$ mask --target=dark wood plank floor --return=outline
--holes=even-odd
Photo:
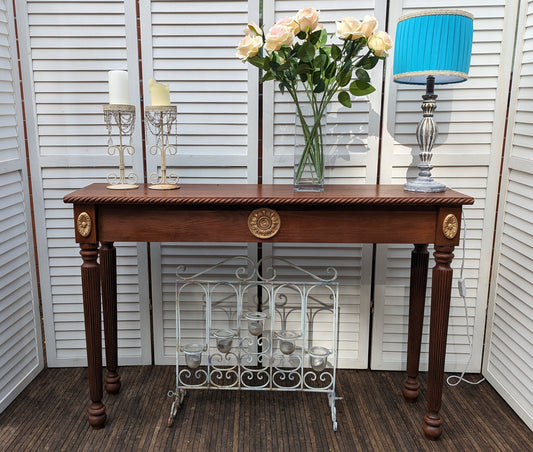
[[[105,429],[92,430],[86,421],[88,394],[86,368],[46,369],[0,416],[0,451],[255,451],[466,451],[533,451],[533,433],[513,412],[487,382],[477,386],[444,387],[442,415],[445,425],[444,434],[438,442],[429,442],[423,436],[421,425],[425,410],[425,373],[421,379],[423,399],[412,405],[403,400],[400,390],[404,373],[392,372],[338,370],[338,395],[344,399],[337,401],[338,431],[333,433],[326,394],[236,391],[190,390],[173,426],[166,427],[171,401],[165,393],[173,387],[175,367],[170,366],[121,367],[123,387],[118,396],[105,395],[104,402],[107,406],[108,420]]]

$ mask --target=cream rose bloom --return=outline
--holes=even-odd
[[[245,35],[253,37],[261,35],[261,28],[253,21],[249,23],[248,24],[243,30]]]
[[[256,36],[246,35],[240,42],[238,46],[236,56],[242,60],[243,62],[247,59],[257,55],[263,43],[261,36]]]
[[[293,43],[294,35],[287,26],[275,24],[269,31],[266,36],[265,45],[265,49],[270,53],[279,50],[283,45],[289,46]]]
[[[343,40],[351,39],[352,40],[356,40],[364,35],[359,31],[361,25],[360,21],[352,17],[344,17],[341,22],[336,22],[337,29],[336,36]]]
[[[386,32],[382,31],[377,32],[372,34],[368,39],[368,46],[373,52],[376,56],[380,57],[386,54],[386,51],[392,47],[392,40],[390,36]]]
[[[295,19],[299,25],[300,31],[311,32],[318,28],[318,17],[319,13],[313,8],[309,8],[302,9],[296,14]]]
[[[376,18],[372,16],[366,15],[364,18],[359,30],[365,37],[369,38],[372,34],[376,30],[378,26],[378,22]]]
[[[296,17],[290,17],[286,16],[282,18],[275,24],[277,25],[281,25],[287,28],[295,35],[300,31],[300,27],[298,23],[295,18]]]

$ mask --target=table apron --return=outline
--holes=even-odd
[[[164,208],[145,206],[140,207],[124,205],[125,206],[96,206],[97,232],[99,241],[104,242],[132,241],[155,242],[249,242],[320,243],[434,243],[438,209],[349,209],[291,210],[275,209],[280,217],[280,228],[276,235],[268,239],[259,238],[253,235],[248,226],[248,217],[255,208],[231,209],[191,209],[168,207]]]

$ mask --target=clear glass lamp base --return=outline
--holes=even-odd
[[[430,177],[419,177],[413,181],[404,184],[404,190],[409,191],[430,193],[443,192],[446,190],[446,186],[436,181]]]

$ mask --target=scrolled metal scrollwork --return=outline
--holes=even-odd
[[[241,382],[243,387],[252,389],[267,388],[270,386],[271,380],[269,372],[267,370],[263,369],[254,370],[245,368],[241,374]]]
[[[193,373],[189,368],[184,368],[179,371],[178,376],[178,382],[181,387],[194,388],[207,387],[210,383],[209,379],[209,375],[205,369],[196,369]]]
[[[305,371],[303,379],[305,387],[311,390],[324,390],[333,387],[334,377],[331,373],[327,371],[317,372],[313,370],[310,370],[306,372]]]

